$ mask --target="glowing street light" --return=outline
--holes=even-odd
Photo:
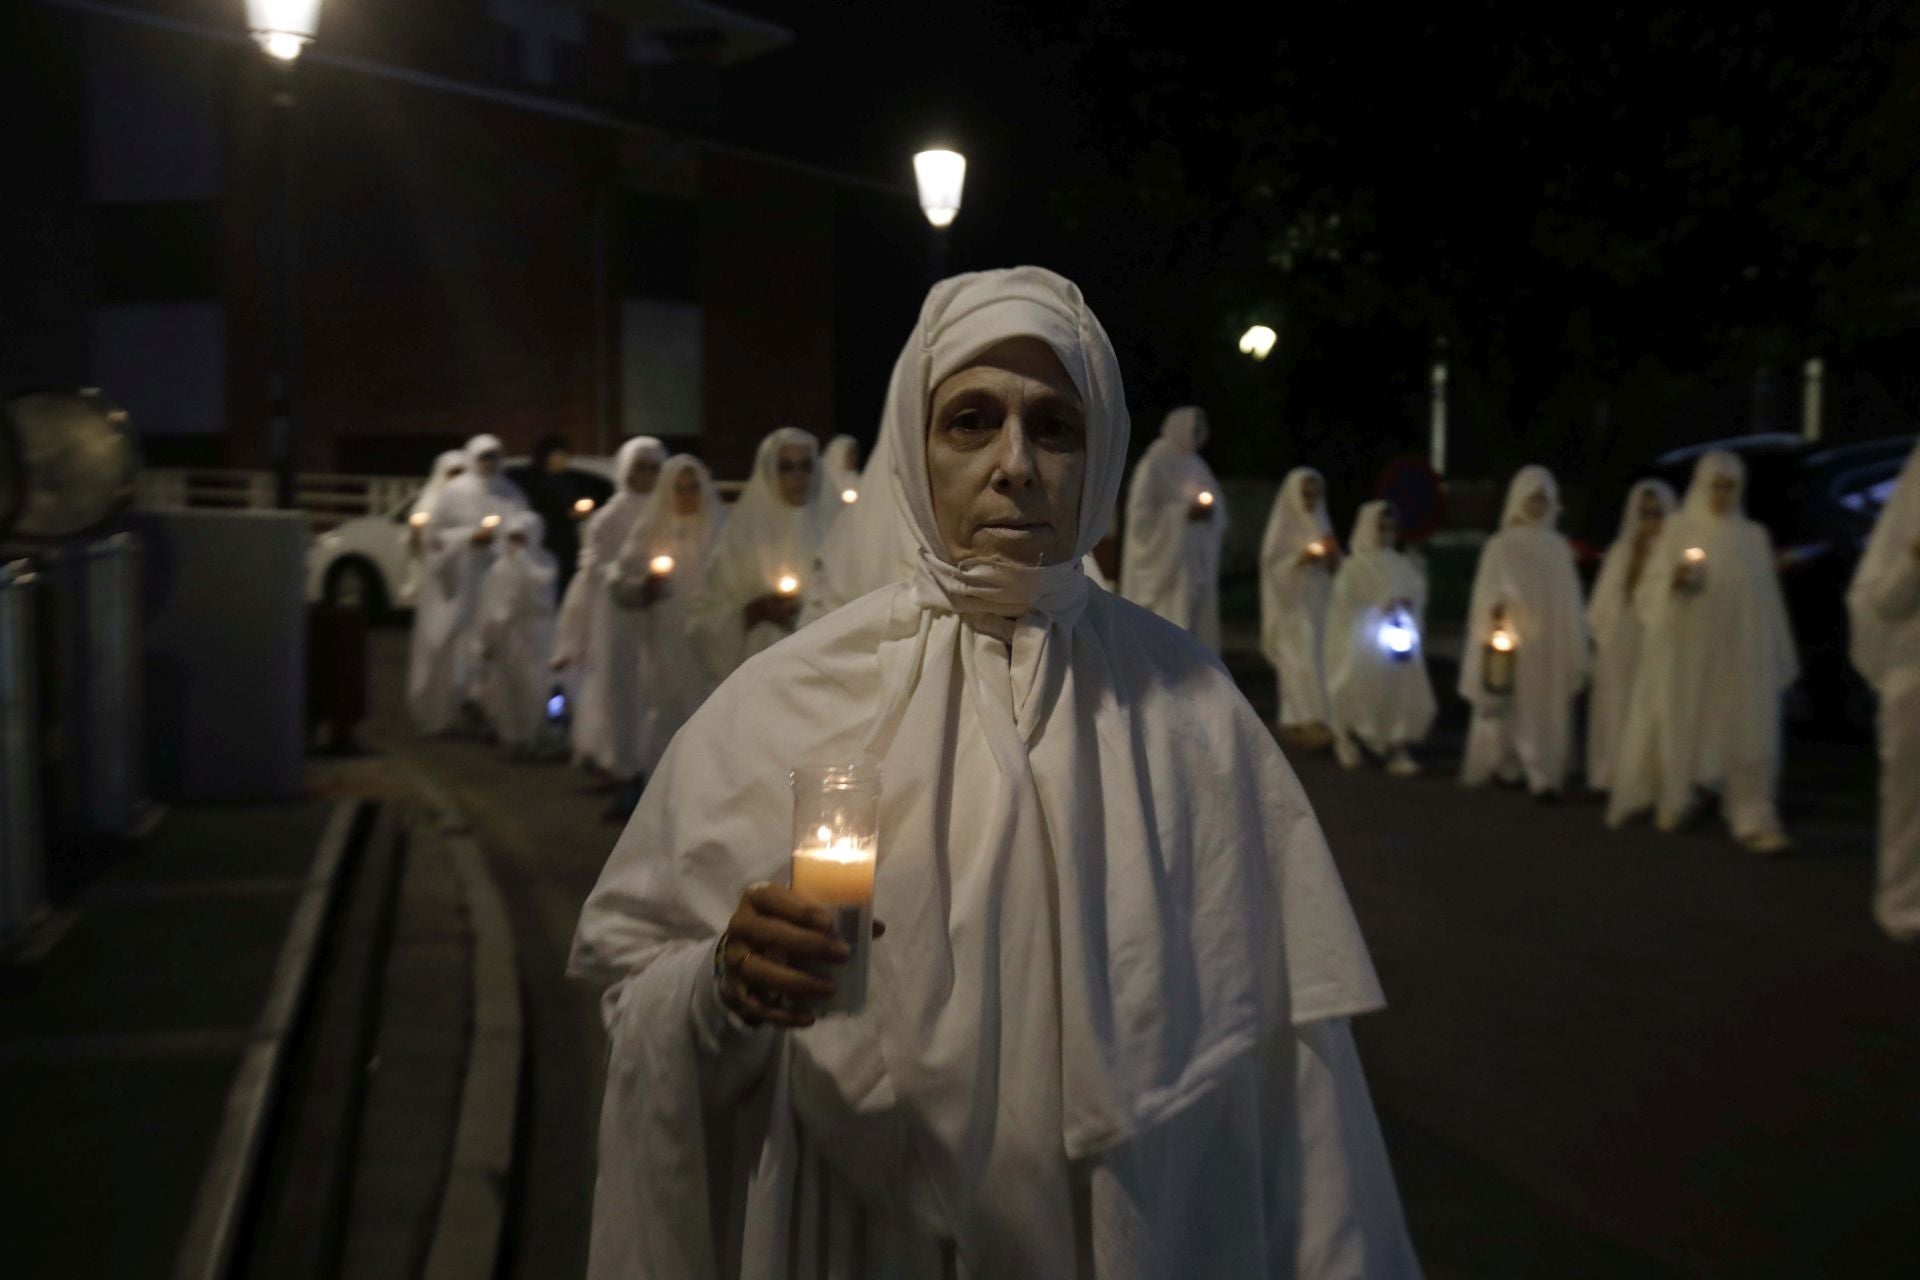
[[[936,228],[945,228],[953,223],[961,207],[966,170],[965,156],[950,150],[934,149],[917,153],[913,158],[920,205],[930,224]]]
[[[1271,352],[1277,340],[1277,335],[1273,329],[1263,324],[1254,324],[1240,338],[1238,348],[1242,353],[1250,356],[1256,361],[1264,361]]]
[[[278,61],[290,63],[298,59],[305,46],[313,39],[316,32],[323,0],[247,0],[248,26],[253,39],[268,56]]]

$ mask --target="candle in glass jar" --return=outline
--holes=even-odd
[[[410,526],[415,529],[423,529],[428,525],[430,518],[429,513],[422,511],[412,513],[409,519]]]
[[[841,498],[844,505],[853,505],[858,499],[859,495],[857,490],[849,488],[842,491]]]
[[[776,588],[779,595],[791,597],[799,593],[800,585],[799,579],[791,573],[783,574],[777,579]]]
[[[591,513],[596,505],[592,498],[583,497],[576,501],[573,508],[576,515],[585,515]]]
[[[661,554],[653,557],[649,563],[650,572],[654,575],[663,577],[672,574],[676,563],[671,555]]]
[[[790,884],[795,895],[826,912],[831,934],[848,948],[845,962],[819,967],[835,983],[835,994],[814,1007],[821,1013],[857,1013],[865,1007],[871,954],[875,884],[879,846],[878,829],[879,772],[871,763],[797,767],[792,774],[795,802]]]
[[[1201,491],[1198,495],[1197,500],[1198,504],[1203,507],[1210,507],[1214,504],[1215,498],[1214,494],[1210,491]]]
[[[1316,558],[1322,557],[1327,554],[1327,546],[1323,540],[1316,540],[1308,545],[1307,550],[1310,555]]]
[[[501,523],[501,517],[497,514],[489,514],[481,519],[480,526],[485,529],[492,529],[498,527]]]

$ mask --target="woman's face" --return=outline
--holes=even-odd
[[[672,494],[674,512],[681,517],[691,517],[700,513],[702,505],[702,488],[697,475],[692,467],[683,467],[675,478]]]
[[[1300,486],[1300,492],[1303,509],[1311,513],[1316,511],[1324,496],[1324,483],[1317,474],[1309,474],[1304,477]]]
[[[781,446],[776,463],[778,487],[781,499],[791,506],[800,507],[806,504],[811,494],[815,462],[815,452],[804,445],[792,444]]]
[[[1664,509],[1662,501],[1658,493],[1650,489],[1641,491],[1637,504],[1637,519],[1642,530],[1656,531],[1664,521]]]
[[[1724,516],[1737,510],[1740,496],[1740,482],[1735,476],[1728,474],[1715,475],[1712,481],[1709,494],[1711,509],[1715,514]]]
[[[1086,464],[1086,416],[1077,389],[1053,350],[1039,339],[1022,337],[998,343],[934,389],[928,424],[927,461],[935,517],[950,561],[984,558],[1026,565],[1062,564],[1073,557]]]
[[[650,494],[656,486],[660,475],[662,464],[651,455],[641,454],[635,458],[629,468],[626,479],[627,486],[631,492],[641,495]]]
[[[1544,522],[1551,508],[1551,503],[1544,489],[1537,489],[1528,496],[1523,505],[1522,513],[1529,523],[1538,524]]]

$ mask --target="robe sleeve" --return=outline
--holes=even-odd
[[[1886,623],[1899,623],[1920,613],[1920,559],[1909,550],[1900,556],[1897,566],[1883,575],[1870,589],[1867,597],[1870,607]]]

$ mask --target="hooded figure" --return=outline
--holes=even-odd
[[[474,436],[465,449],[465,470],[447,482],[435,501],[422,537],[423,568],[420,597],[431,600],[424,617],[416,615],[413,668],[410,673],[409,702],[415,725],[425,734],[437,734],[452,728],[464,704],[477,701],[480,584],[497,553],[497,543],[506,518],[527,508],[520,491],[500,473],[502,443],[491,435]]]
[[[687,632],[686,601],[698,582],[725,521],[725,511],[705,464],[684,453],[669,459],[650,500],[629,533],[618,557],[621,588],[615,591],[615,606],[637,617],[640,636],[639,667],[646,705],[639,738],[639,770],[646,775],[654,771],[673,736],[712,691],[713,683]]]
[[[1370,962],[1311,808],[1271,737],[1213,656],[1189,634],[1086,582],[1079,560],[1100,535],[1126,459],[1126,406],[1111,345],[1074,285],[1048,271],[1022,268],[952,278],[934,286],[891,377],[885,420],[896,501],[917,553],[911,578],[867,596],[744,665],[677,736],[582,913],[572,971],[603,983],[611,1048],[588,1275],[718,1278],[1360,1276],[1418,1275],[1345,1017],[1381,1006]],[[785,884],[792,841],[789,771],[800,763],[858,760],[881,772],[875,909],[888,931],[873,947],[867,1011],[827,1022],[765,1005],[775,989],[823,994],[750,940],[782,937],[785,956],[830,957],[821,923]]]
[[[447,483],[465,468],[465,450],[451,450],[441,453],[435,460],[427,482],[410,506],[408,521],[400,536],[406,556],[405,580],[401,589],[401,598],[412,598],[415,603],[409,667],[409,687],[421,678],[420,669],[426,649],[422,642],[422,634],[431,634],[435,628],[434,610],[445,606],[444,596],[437,592],[428,593],[423,587],[422,568],[427,530],[432,511]]]
[[[1331,717],[1323,658],[1324,633],[1333,572],[1339,562],[1339,551],[1326,510],[1324,479],[1318,471],[1303,466],[1288,473],[1273,504],[1263,540],[1261,555],[1261,640],[1263,653],[1277,671],[1279,684],[1279,728],[1302,736],[1306,744],[1323,746]]]
[[[1164,419],[1159,437],[1149,446],[1136,465],[1126,505],[1125,537],[1121,567],[1121,594],[1195,634],[1214,653],[1220,650],[1218,587],[1220,557],[1227,517],[1221,486],[1199,452],[1208,437],[1208,419],[1202,408],[1189,406],[1173,410]]]
[[[805,431],[787,426],[770,433],[760,444],[752,473],[733,508],[689,604],[689,629],[715,682],[723,679],[744,661],[789,635],[798,620],[802,596],[833,514],[821,499],[816,439]]]
[[[1672,489],[1661,480],[1649,479],[1634,484],[1626,499],[1618,535],[1606,554],[1588,604],[1587,618],[1595,647],[1594,673],[1588,706],[1587,784],[1601,792],[1611,789],[1613,760],[1624,723],[1641,648],[1641,623],[1632,601],[1665,521],[1676,503]]]
[[[1920,941],[1920,449],[1916,449],[1905,465],[1891,498],[1880,514],[1848,594],[1854,664],[1879,695],[1879,731],[1882,768],[1878,871],[1873,912],[1884,931],[1900,942]]]
[[[573,669],[577,690],[572,728],[574,756],[624,782],[642,773],[640,742],[646,711],[646,691],[641,674],[642,619],[633,611],[616,607],[613,597],[621,550],[656,488],[666,451],[660,440],[642,435],[623,442],[615,457],[616,494],[587,521],[577,571],[564,600],[553,657],[556,666]]]
[[[1715,451],[1700,458],[1681,511],[1666,523],[1634,596],[1642,629],[1642,655],[1615,759],[1607,822],[1615,826],[1651,806],[1661,830],[1675,830],[1692,810],[1697,786],[1723,793],[1723,814],[1736,837],[1756,852],[1777,852],[1788,845],[1775,808],[1782,696],[1798,675],[1798,661],[1768,532],[1742,513],[1745,466],[1734,454]]]
[[[481,592],[482,671],[479,702],[503,745],[518,752],[533,748],[546,721],[546,707],[552,683],[548,667],[554,628],[557,567],[554,557],[543,547],[544,521],[534,512],[523,511],[507,516],[502,549],[483,580]]]
[[[858,440],[849,434],[835,436],[821,452],[822,480],[822,502],[831,511],[857,503],[861,487],[860,448]],[[854,503],[846,502],[847,493],[855,494]]]
[[[1353,768],[1361,762],[1354,740],[1387,759],[1389,771],[1400,777],[1419,772],[1407,748],[1426,738],[1437,709],[1421,646],[1428,589],[1423,574],[1395,545],[1397,518],[1390,503],[1374,501],[1362,505],[1353,529],[1350,554],[1334,577],[1325,644],[1328,686],[1336,750],[1343,764]]]
[[[1482,785],[1495,776],[1510,782],[1524,781],[1535,796],[1554,796],[1564,790],[1572,745],[1572,704],[1588,677],[1590,653],[1580,587],[1570,543],[1556,529],[1560,506],[1557,483],[1545,467],[1527,466],[1517,472],[1508,490],[1501,526],[1482,550],[1469,604],[1468,627],[1457,689],[1473,708],[1462,773],[1466,785]],[[1513,643],[1514,675],[1510,693],[1488,688],[1486,650],[1497,628]]]

